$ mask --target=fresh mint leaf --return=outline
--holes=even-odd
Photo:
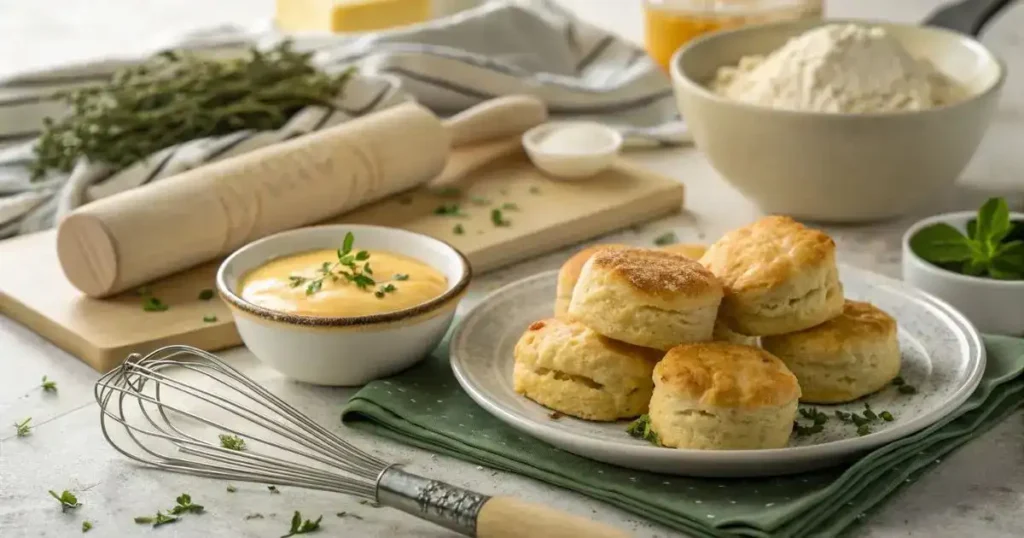
[[[919,230],[910,240],[910,245],[913,252],[930,263],[940,264],[954,262],[963,262],[972,259],[972,250],[969,239],[951,225],[944,223],[938,223]]]
[[[1007,243],[1003,243],[998,247],[989,267],[989,272],[994,278],[1006,280],[1024,280],[1024,241],[1012,241]]]
[[[978,211],[975,240],[993,247],[999,243],[1009,232],[1011,228],[1008,205],[1005,199],[998,197],[994,197],[986,201]]]

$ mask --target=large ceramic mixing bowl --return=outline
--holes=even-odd
[[[1005,76],[1005,66],[985,47],[973,38],[942,29],[900,24],[876,23],[901,42],[914,57],[926,59],[966,89],[969,97],[952,104],[920,111],[860,114],[791,111],[747,104],[717,95],[707,88],[719,67],[736,65],[742,56],[769,53],[823,21],[798,21],[746,27],[699,38],[677,51],[671,63],[671,73],[679,107],[698,147],[722,176],[766,212],[813,220],[840,222],[867,221],[899,216],[948,189],[968,164],[990,122]]]

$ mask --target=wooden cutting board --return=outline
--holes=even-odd
[[[586,180],[571,182],[548,179],[519,152],[512,156],[491,163],[472,175],[470,182],[453,189],[423,189],[395,196],[342,216],[329,222],[375,224],[402,228],[443,239],[463,251],[477,274],[679,210],[683,202],[683,187],[676,180],[647,171],[622,158],[613,169]],[[57,260],[54,230],[0,241],[0,312],[22,323],[103,373],[116,366],[130,353],[144,353],[168,344],[185,344],[212,351],[241,344],[227,307],[218,299],[200,300],[201,291],[213,288],[218,260],[151,283],[147,291],[171,307],[164,312],[147,312],[142,309],[143,299],[136,291],[101,300],[85,297],[66,280]],[[457,203],[463,216],[437,215],[439,208]],[[498,208],[509,226],[496,226],[492,221],[492,211]],[[217,321],[205,322],[207,316],[215,316]]]

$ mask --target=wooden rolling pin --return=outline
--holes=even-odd
[[[486,142],[520,133],[546,120],[546,109],[542,101],[526,96],[511,96],[491,100],[443,121],[418,104],[407,103],[327,129],[198,168],[150,185],[105,198],[73,211],[60,223],[57,233],[58,259],[69,282],[85,294],[100,299],[230,253],[246,243],[284,230],[309,225],[426,182],[442,174],[451,147]]]

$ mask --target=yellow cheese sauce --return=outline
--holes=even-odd
[[[357,264],[361,270],[364,263],[369,263],[375,284],[362,289],[344,278],[334,279],[330,277],[323,278],[322,287],[313,293],[306,293],[309,283],[324,276],[320,271],[326,262],[332,264],[338,261],[337,251],[324,249],[276,259],[252,271],[244,277],[241,288],[241,295],[244,300],[271,310],[302,315],[328,317],[353,317],[387,313],[413,307],[442,295],[447,288],[447,279],[443,274],[428,265],[413,258],[384,251],[369,251],[369,258]],[[292,277],[302,277],[308,280],[296,285]],[[382,292],[389,285],[393,286],[393,291]],[[334,273],[349,268],[335,268]]]

